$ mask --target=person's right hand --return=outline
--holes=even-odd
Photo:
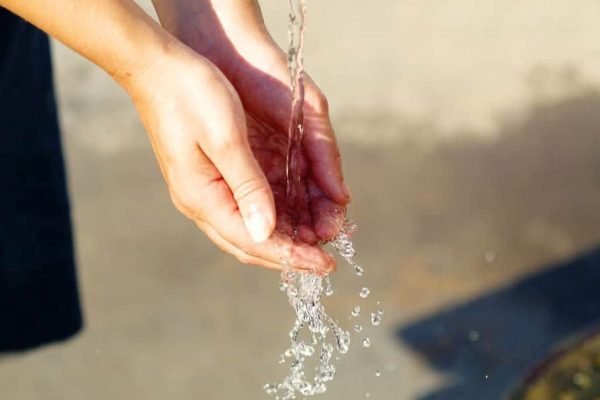
[[[139,73],[129,78],[126,87],[132,98],[147,130],[162,173],[167,183],[172,200],[178,209],[197,224],[221,249],[235,256],[242,262],[280,270],[282,260],[288,260],[293,268],[324,273],[330,272],[335,266],[333,258],[317,246],[292,241],[290,237],[274,230],[276,219],[273,195],[265,176],[253,154],[248,141],[245,114],[237,94],[227,79],[212,63],[183,45],[171,46],[168,56],[163,56]]]

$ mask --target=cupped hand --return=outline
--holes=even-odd
[[[158,59],[141,73],[132,78],[128,89],[148,133],[161,170],[166,181],[173,201],[179,210],[191,219],[223,250],[236,256],[241,262],[279,269],[283,260],[288,261],[293,268],[324,273],[330,272],[335,266],[333,259],[318,247],[292,240],[289,235],[274,230],[277,220],[273,192],[279,200],[279,190],[272,190],[267,177],[279,186],[282,181],[280,159],[270,154],[271,150],[279,156],[284,136],[271,136],[272,128],[260,120],[248,119],[238,95],[226,77],[208,60],[183,45],[174,45],[169,51],[169,55]]]
[[[305,77],[305,92],[303,142],[294,150],[298,169],[290,174],[289,183],[292,187],[293,197],[287,197],[286,160],[288,147],[291,95],[287,82],[289,78],[285,56],[282,51],[271,42],[262,42],[247,50],[251,56],[245,64],[236,62],[233,68],[221,63],[222,68],[238,92],[245,109],[250,144],[263,170],[268,172],[267,177],[273,190],[278,214],[278,227],[307,243],[314,244],[332,239],[340,230],[345,214],[345,207],[350,198],[342,177],[340,156],[329,117],[326,99],[309,77]]]
[[[290,80],[285,53],[272,40],[263,24],[257,4],[253,1],[221,0],[190,1],[186,0],[166,1],[154,0],[162,25],[191,48],[209,59],[224,73],[235,89],[241,99],[248,129],[248,139],[254,154],[271,186],[277,210],[277,225],[279,230],[308,244],[315,245],[333,238],[339,231],[343,223],[346,205],[351,197],[343,179],[340,156],[328,111],[328,105],[324,95],[309,77],[305,75],[304,136],[299,153],[300,179],[292,182],[297,196],[293,201],[286,197],[286,160],[291,104]]]

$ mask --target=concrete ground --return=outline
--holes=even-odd
[[[380,399],[433,400],[498,400],[556,344],[600,322],[600,100],[600,47],[598,43],[600,6],[593,0],[567,2],[556,0],[458,0],[453,2],[372,0],[368,2],[309,2],[307,68],[328,94],[354,199],[350,213],[360,227],[355,242],[367,273],[361,282],[343,266],[334,278],[337,293],[327,301],[332,314],[350,328],[346,315],[358,301],[357,290],[365,284],[373,292],[364,308],[372,310],[379,299],[385,308],[384,325],[366,332],[374,344],[368,351],[356,345],[341,362],[337,379],[323,399]],[[280,291],[276,273],[243,266],[215,249],[194,226],[173,210],[143,131],[127,98],[104,74],[60,45],[55,45],[55,61],[77,236],[80,279],[87,327],[74,341],[0,359],[0,398],[13,400],[226,399],[267,399],[260,386],[285,373],[277,361],[293,316]],[[280,42],[285,43],[287,1],[262,2],[267,22]]]

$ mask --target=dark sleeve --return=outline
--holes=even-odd
[[[49,42],[46,35],[21,19],[0,8],[0,351],[22,350],[69,337],[81,329],[82,321],[77,288],[69,206],[54,94]]]

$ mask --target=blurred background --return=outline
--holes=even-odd
[[[385,311],[383,324],[354,337],[354,346],[339,364],[338,376],[322,399],[500,400],[560,343],[594,329],[600,322],[600,129],[600,3],[594,0],[565,1],[557,0],[456,0],[450,3],[433,0],[308,1],[306,68],[329,97],[353,199],[349,214],[360,227],[354,241],[367,274],[360,280],[343,264],[333,279],[336,291],[326,305],[348,330],[355,322],[347,318],[354,304],[372,312],[380,300]],[[282,378],[287,370],[277,363],[294,316],[278,286],[278,274],[241,265],[219,251],[171,205],[148,142],[128,97],[101,71],[58,43],[54,43],[55,70],[70,180],[86,328],[72,341],[23,354],[0,355],[0,393],[2,399],[88,400],[123,399],[268,399],[261,385]],[[264,0],[262,6],[269,28],[284,47],[287,40],[287,1]],[[362,349],[357,342],[366,335],[372,339],[372,348]],[[367,302],[357,296],[361,286],[372,289]]]

